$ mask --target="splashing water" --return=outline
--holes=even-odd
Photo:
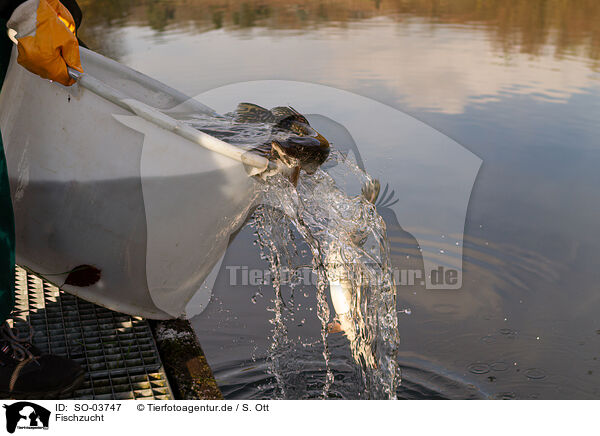
[[[288,284],[293,291],[303,285],[301,279],[304,265],[294,265],[294,259],[299,253],[295,231],[309,247],[312,258],[311,268],[316,277],[317,316],[321,324],[320,342],[325,372],[324,380],[320,384],[324,398],[336,395],[330,391],[335,382],[329,342],[330,333],[342,331],[349,342],[351,354],[360,375],[360,397],[376,399],[394,399],[400,379],[397,358],[399,340],[396,307],[396,289],[393,277],[384,220],[377,214],[374,204],[380,188],[377,182],[334,149],[325,163],[313,174],[302,173],[296,186],[282,175],[275,175],[260,183],[262,191],[262,202],[253,215],[251,223],[255,230],[261,257],[269,263],[274,294],[273,300],[272,341],[269,353],[269,365],[277,386],[277,397],[292,398],[298,389],[290,375],[302,371],[303,359],[294,353],[295,342],[288,337],[288,323],[294,317],[294,300],[284,302],[281,285]],[[229,142],[247,149],[268,139],[269,131],[264,124],[248,125],[235,125],[225,118],[217,119],[200,116],[187,121],[195,127]],[[315,370],[315,378],[323,373]],[[330,302],[335,312],[332,317]]]
[[[312,256],[312,268],[317,277],[317,314],[321,324],[321,336],[326,372],[322,396],[327,397],[334,380],[330,362],[328,338],[330,332],[343,331],[349,342],[353,359],[359,367],[366,397],[375,399],[394,398],[399,378],[396,356],[399,342],[396,309],[396,291],[389,256],[389,249],[383,220],[377,213],[372,202],[367,200],[376,182],[337,152],[333,152],[326,163],[327,167],[335,167],[331,174],[320,168],[313,175],[302,174],[296,187],[282,176],[271,177],[263,186],[263,204],[254,212],[253,223],[263,257],[269,262],[273,277],[272,283],[275,291],[273,343],[271,350],[271,369],[278,382],[281,377],[281,361],[289,344],[283,316],[284,303],[281,297],[281,279],[283,268],[290,272],[290,276],[299,276],[298,267],[294,267],[292,259],[297,250],[293,235],[294,228],[310,248]],[[364,192],[350,197],[336,181],[333,173],[351,178],[350,182],[360,182]],[[335,310],[335,317],[331,317],[329,299]],[[292,280],[292,286],[299,286]]]

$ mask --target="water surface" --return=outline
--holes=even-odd
[[[600,305],[598,255],[600,251],[600,139],[600,4],[594,0],[492,1],[459,0],[450,2],[430,0],[380,1],[308,1],[293,3],[274,0],[240,2],[200,0],[176,1],[85,1],[81,37],[91,47],[193,96],[222,85],[252,80],[286,79],[329,85],[374,99],[416,117],[455,140],[483,160],[472,194],[465,224],[463,287],[458,291],[429,291],[417,286],[398,288],[398,310],[410,309],[410,314],[399,313],[400,364],[404,372],[400,398],[598,398],[600,391]],[[269,398],[277,391],[265,359],[271,343],[272,291],[269,287],[230,284],[230,266],[267,269],[254,244],[253,230],[246,226],[236,237],[226,255],[217,280],[214,300],[207,310],[192,321],[224,394],[230,398]],[[304,309],[288,332],[299,344],[289,354],[290,397],[306,398],[319,391],[324,369],[317,344],[320,334],[314,291],[294,295]],[[332,359],[336,372],[335,397],[357,398],[351,387],[356,376],[343,336],[331,336]],[[402,162],[402,144],[412,140],[398,132],[398,143],[382,144],[386,159],[367,159],[374,150],[358,147],[370,174],[389,181]],[[393,262],[406,266],[406,255],[417,260],[413,237],[405,232],[390,208],[379,209],[388,226]],[[417,183],[392,187],[399,201],[419,190]]]

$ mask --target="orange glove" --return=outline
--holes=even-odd
[[[69,11],[57,0],[28,0],[15,10],[7,24],[7,27],[16,30],[18,43],[18,63],[41,77],[56,81],[66,86],[72,85],[75,81],[69,77],[67,70],[68,66],[83,72],[80,61],[79,46],[75,33],[75,23]]]

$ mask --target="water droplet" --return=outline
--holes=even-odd
[[[263,294],[259,291],[258,290],[251,298],[251,302],[254,304],[256,304],[259,297],[263,297]]]
[[[545,378],[546,376],[545,372],[541,369],[537,368],[529,368],[524,373],[527,378],[534,380],[540,380]]]
[[[485,374],[489,372],[490,371],[490,367],[488,364],[479,362],[481,363],[474,363],[470,365],[467,367],[468,371],[474,374]]]

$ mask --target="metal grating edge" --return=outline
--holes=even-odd
[[[33,344],[44,352],[66,356],[78,362],[87,372],[86,379],[82,386],[68,398],[105,400],[144,399],[153,400],[174,399],[148,320],[114,312],[71,295],[23,268],[16,266],[16,278],[15,307],[10,322],[16,327],[30,325],[34,328]]]

